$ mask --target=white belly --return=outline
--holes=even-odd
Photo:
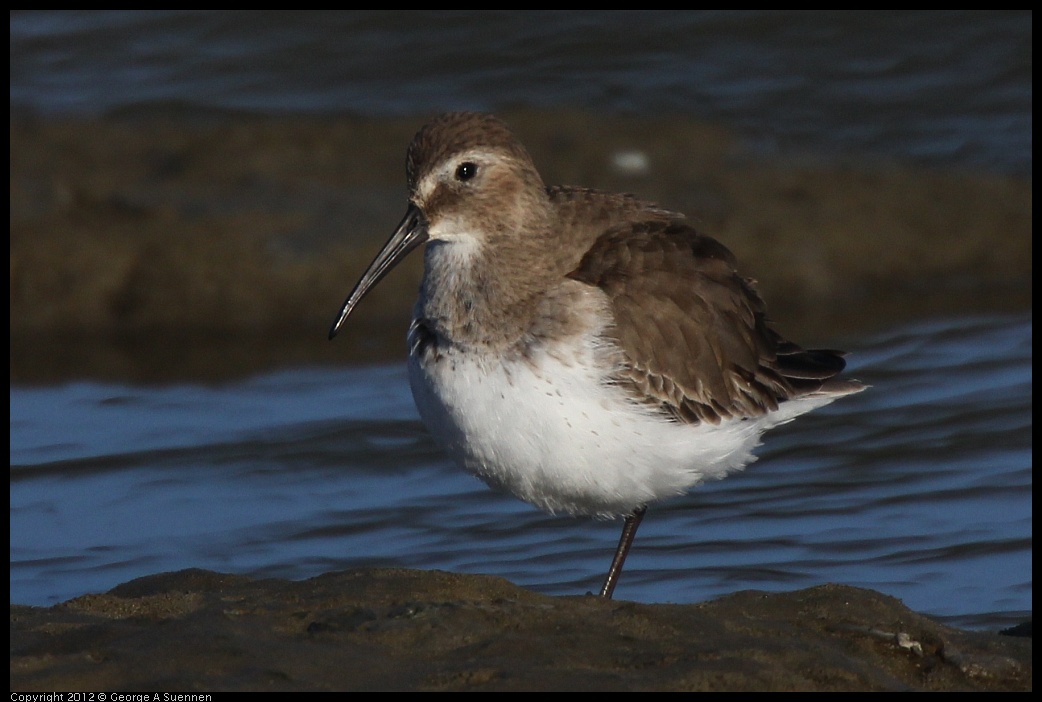
[[[410,357],[409,374],[413,395],[421,415],[433,435],[458,463],[488,482],[544,510],[607,517],[630,514],[637,506],[679,494],[704,480],[719,478],[748,464],[764,430],[828,402],[831,397],[785,402],[779,412],[757,419],[725,421],[719,425],[687,425],[673,421],[629,400],[623,391],[607,382],[609,368],[597,368],[591,345],[581,341],[568,349],[508,360],[495,355],[482,356],[450,349],[424,367],[416,357]]]

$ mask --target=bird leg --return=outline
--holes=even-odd
[[[618,546],[600,594],[601,598],[611,599],[619,576],[638,527],[646,511],[646,506],[640,506],[632,514],[626,517]]]

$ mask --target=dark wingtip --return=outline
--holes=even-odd
[[[825,380],[831,378],[841,372],[846,366],[843,352],[832,350],[805,350],[790,344],[776,355],[779,371],[787,378],[814,380]]]

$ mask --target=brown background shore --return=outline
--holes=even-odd
[[[289,364],[402,359],[404,330],[422,259],[416,255],[378,287],[352,320],[353,331],[329,345],[324,335],[341,301],[405,209],[404,149],[423,117],[373,121],[346,117],[275,119],[222,114],[185,116],[148,114],[89,121],[46,121],[14,114],[11,127],[11,381],[43,382],[83,376],[136,381],[220,379]],[[1031,182],[992,175],[924,171],[883,163],[838,163],[802,156],[766,157],[748,152],[724,130],[678,118],[653,121],[565,112],[504,114],[531,151],[546,181],[632,192],[689,214],[702,228],[737,252],[745,274],[756,278],[773,316],[784,332],[807,343],[835,343],[843,337],[926,316],[1031,309]],[[648,168],[627,170],[614,165],[615,156],[629,152],[643,153]]]

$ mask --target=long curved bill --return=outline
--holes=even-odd
[[[329,333],[329,339],[333,339],[346,319],[370,289],[376,285],[389,271],[415,248],[426,241],[428,237],[427,223],[422,211],[411,202],[399,226],[366,270],[344,303]]]

